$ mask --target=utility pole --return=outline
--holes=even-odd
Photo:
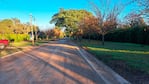
[[[36,21],[35,17],[33,17],[35,28],[35,36],[36,42],[38,40],[37,29],[36,22],[34,21]]]
[[[32,23],[32,17],[33,17],[31,13],[30,15],[30,22],[31,28],[31,32],[32,36],[31,34],[32,38],[32,45],[34,45],[34,36]]]

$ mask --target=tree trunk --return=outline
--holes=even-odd
[[[46,39],[47,40],[49,40],[49,36],[47,34]]]
[[[104,34],[102,34],[102,44],[104,47],[105,42],[104,44]]]

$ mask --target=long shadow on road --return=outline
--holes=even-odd
[[[40,55],[40,53],[44,53],[45,55],[45,52],[48,56],[45,58],[34,56],[34,55],[30,53],[30,54],[32,58],[37,60],[37,59],[46,65],[55,69],[59,72],[60,72],[66,76],[68,78],[69,78],[77,83],[83,83],[78,80],[81,80],[76,78],[72,75],[76,75],[85,78],[87,80],[93,81],[94,83],[97,82],[97,77],[98,77],[92,70],[79,55],[75,49],[72,49],[61,46],[47,46],[49,47],[45,47],[41,49],[36,50],[36,52],[41,52],[37,54]],[[52,55],[48,55],[49,53],[49,52],[53,54],[54,54],[54,59],[53,57],[51,61],[51,59]],[[60,49],[59,50],[53,51],[54,50],[56,50],[54,48]],[[63,60],[58,60],[60,59],[59,58],[64,60],[62,61]],[[50,50],[51,48],[52,50]],[[47,60],[48,59],[50,60]],[[58,67],[55,67],[56,66]]]
[[[56,42],[58,43],[54,43],[48,44],[43,47],[38,48],[31,50],[26,51],[17,55],[24,55],[22,56],[14,56],[7,58],[4,60],[0,59],[0,64],[1,62],[0,69],[0,82],[4,84],[7,83],[17,84],[22,83],[26,84],[27,83],[32,83],[40,84],[42,83],[47,84],[45,83],[60,84],[58,83],[64,84],[68,83],[70,84],[74,83],[81,84],[99,84],[101,80],[98,77],[88,65],[80,56],[76,49],[70,47],[76,47],[73,45],[69,44],[69,45],[64,42],[59,42],[61,43]],[[11,79],[8,81],[6,80]],[[13,69],[12,70],[12,71],[9,70]]]

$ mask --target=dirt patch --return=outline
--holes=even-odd
[[[105,63],[118,73],[133,84],[149,84],[149,74],[145,73],[145,72],[130,68],[130,66],[126,66],[128,65],[123,61],[117,60],[113,60],[111,61],[107,63]]]
[[[13,52],[17,52],[23,49],[10,48],[7,48],[3,50],[0,50],[0,57],[10,54],[15,53]]]
[[[114,60],[110,59],[110,56],[104,56],[107,57],[103,59],[102,57],[101,60],[98,56],[98,60],[99,59],[109,66],[110,67],[116,72],[118,73],[127,80],[133,84],[149,84],[149,74],[143,71],[141,71],[131,67],[132,66],[128,66],[124,61],[118,60]]]

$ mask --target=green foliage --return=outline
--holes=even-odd
[[[8,39],[9,41],[14,40],[16,42],[25,41],[30,39],[28,38],[30,38],[28,34],[0,34],[0,39]]]
[[[12,33],[11,26],[12,28],[13,22],[9,19],[5,19],[1,21],[0,22],[0,33],[1,33],[5,34],[3,33],[7,34],[5,33],[9,34],[7,33]]]
[[[30,24],[26,23],[26,24],[21,23],[19,19],[15,18],[11,18],[13,19],[4,19],[0,21],[0,34],[27,34],[31,31],[31,27]],[[33,25],[33,30],[35,31],[39,31],[39,30],[38,26]]]
[[[137,28],[132,28],[122,29],[118,29],[105,35],[105,40],[109,41],[124,42],[134,43],[143,44],[148,44],[149,46],[149,29],[146,27],[141,28],[135,27]]]
[[[149,53],[149,46],[145,46],[142,48],[143,47],[137,44],[128,43],[112,42],[105,42],[106,45],[104,46],[100,45],[99,42],[100,41],[93,41],[93,40],[89,42],[88,40],[84,40],[80,42],[80,46],[81,45],[84,47],[88,48],[89,52],[93,53],[98,58],[103,61],[107,63],[111,63],[113,61],[118,60],[116,61],[121,61],[126,63],[130,69],[134,70],[138,69],[136,70],[145,71],[147,73],[149,73],[149,57],[148,59]]]
[[[146,25],[146,27],[142,27],[130,28],[120,29],[116,29],[110,32],[105,35],[105,39],[106,41],[121,42],[133,43],[142,44],[149,45],[149,29]],[[94,32],[93,34],[87,35],[85,35],[84,33],[83,38],[88,39],[96,40],[100,40],[102,39],[101,35],[97,34],[99,33]]]
[[[85,10],[74,10],[70,9],[72,10],[60,10],[60,12],[59,12],[54,15],[53,16],[51,21],[49,22],[52,23],[53,23],[57,26],[62,27],[66,27],[66,31],[69,35],[71,32],[76,32],[76,30],[77,30],[80,23],[84,18],[84,17],[93,16],[92,13],[89,12]]]

